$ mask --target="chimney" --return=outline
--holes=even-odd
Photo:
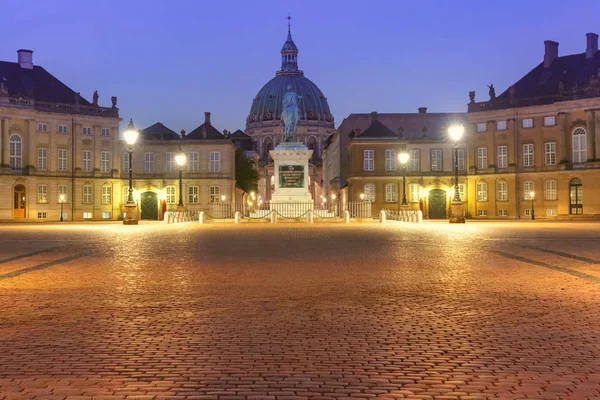
[[[205,123],[209,125],[211,124],[210,117],[211,113],[210,112],[206,112],[204,113],[205,115]]]
[[[28,69],[33,69],[33,65],[32,56],[33,51],[31,50],[21,49],[17,51],[18,55],[18,62],[21,68]]]
[[[418,110],[419,114],[426,114],[427,110],[427,107],[419,107]]]
[[[377,120],[377,113],[376,111],[372,111],[371,114],[371,122],[372,124],[376,122]]]
[[[597,51],[598,51],[598,39],[599,35],[594,33],[587,33],[586,36],[587,40],[586,55],[586,59],[592,59]]]
[[[544,63],[544,68],[549,68],[551,65],[554,59],[558,58],[558,49],[559,43],[554,41],[549,40],[545,40],[547,41],[544,41],[545,46]]]

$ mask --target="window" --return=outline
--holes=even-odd
[[[578,128],[574,130],[572,139],[573,151],[573,163],[583,163],[587,161],[587,138],[586,131],[582,128]]]
[[[556,143],[554,142],[548,142],[544,144],[545,150],[545,165],[549,166],[550,165],[555,165],[556,163]]]
[[[105,219],[111,219],[111,212],[102,212],[102,218]]]
[[[188,199],[188,203],[199,203],[199,188],[196,186],[191,186],[193,187],[189,187],[188,192],[189,196]]]
[[[58,171],[67,171],[67,150],[65,149],[59,149],[58,152]]]
[[[390,149],[386,150],[385,151],[385,170],[388,171],[395,171],[396,169],[396,150]]]
[[[60,133],[64,134],[68,133],[68,130],[67,125],[58,125],[58,133]]]
[[[83,214],[83,218],[86,219],[92,219],[92,213],[90,212],[84,212]]]
[[[12,169],[18,169],[22,168],[22,143],[21,138],[17,135],[12,135],[9,140],[9,145],[10,149],[9,156],[9,164]]]
[[[555,116],[547,116],[545,117],[544,118],[544,126],[552,126],[556,125],[555,118]]]
[[[496,129],[499,130],[506,130],[507,128],[507,121],[505,120],[503,121],[497,121],[496,126],[497,124]]]
[[[65,203],[68,202],[67,185],[58,185],[58,192],[57,201],[59,200],[61,195],[64,195],[64,201]]]
[[[415,172],[416,171],[420,171],[420,150],[416,149],[412,149],[407,152],[409,153],[408,170],[411,171]]]
[[[219,172],[220,170],[220,152],[210,152],[209,157],[209,171],[212,172]]]
[[[546,211],[546,216],[552,217],[557,216],[557,209],[555,208],[547,208]]]
[[[534,148],[533,144],[527,144],[523,145],[523,166],[526,167],[533,167],[534,165]]]
[[[479,215],[477,216],[483,217],[487,217],[488,215],[488,211],[483,209],[479,209],[477,214]]]
[[[220,187],[216,186],[210,186],[209,191],[210,197],[209,201],[211,202],[209,203],[218,203],[221,201],[220,194]]]
[[[431,171],[442,171],[443,167],[442,160],[442,150],[440,149],[432,149],[431,152]]]
[[[463,171],[465,170],[465,150],[463,149],[457,149],[458,163],[458,170]]]
[[[477,201],[487,201],[488,199],[487,187],[487,183],[485,182],[478,182],[476,186],[477,192]]]
[[[396,184],[390,183],[389,183],[385,185],[385,201],[388,202],[397,202],[397,193],[398,189]]]
[[[82,130],[82,134],[85,135],[92,135],[92,131],[91,127],[83,127]]]
[[[174,161],[175,153],[169,152],[166,153],[166,159],[165,157],[166,162],[165,167],[165,171],[169,173],[175,171],[175,165]]]
[[[479,132],[485,132],[487,129],[487,123],[477,123],[476,126],[476,131]]]
[[[526,118],[522,120],[522,128],[532,128],[533,126],[533,119],[531,118]]]
[[[497,196],[496,200],[499,201],[507,201],[508,199],[508,195],[507,190],[508,192],[508,186],[506,181],[497,181]]]
[[[525,216],[531,216],[532,214],[532,209],[525,209]]]
[[[176,187],[174,186],[167,186],[166,189],[166,203],[171,204],[175,204],[176,202]]]
[[[110,136],[110,128],[102,128],[101,133],[102,136]]]
[[[101,172],[110,172],[111,170],[111,153],[107,151],[102,151],[101,154]]]
[[[419,202],[421,197],[420,190],[420,185],[418,184],[410,184],[408,185],[409,193],[409,202]]]
[[[557,181],[555,180],[547,180],[545,183],[545,199],[548,200],[557,200]]]
[[[505,146],[497,146],[497,167],[500,168],[507,168],[508,165],[507,160],[507,146],[503,145]]]
[[[487,148],[485,147],[480,147],[478,148],[477,149],[477,168],[480,169],[485,169],[488,167],[487,154]]]
[[[498,216],[502,216],[503,217],[508,215],[508,213],[506,209],[502,209],[498,210]]]
[[[374,202],[375,200],[375,185],[372,183],[368,183],[364,185],[364,200]]]
[[[48,130],[48,125],[44,123],[39,123],[38,126],[38,131],[41,132],[47,132]]]
[[[363,154],[364,160],[363,164],[364,170],[365,171],[374,171],[374,150],[364,150]]]
[[[102,204],[111,204],[112,198],[112,190],[111,186],[107,185],[103,186],[102,187]]]
[[[129,158],[130,154],[126,152],[126,153],[123,154],[123,171],[128,172],[130,167]]]
[[[458,185],[459,191],[459,196],[461,201],[464,201],[465,197],[465,186],[464,184],[460,184]]]
[[[533,192],[535,198],[535,182],[533,181],[525,181],[523,185],[524,191],[524,200],[532,200],[531,192]]]
[[[91,170],[91,151],[87,150],[84,150],[82,154],[83,158],[82,169],[84,172],[90,172]]]
[[[47,149],[43,148],[39,148],[38,151],[38,156],[37,169],[40,170],[47,170]]]
[[[41,185],[38,185],[38,195],[37,202],[40,203],[48,203],[48,192],[47,185],[43,184],[39,184]]]
[[[153,153],[145,153],[145,161],[144,172],[147,173],[154,173],[155,171],[155,154]]]
[[[84,185],[83,188],[83,203],[86,204],[91,204],[92,202],[92,186],[90,185]]]
[[[570,201],[569,214],[583,214],[583,206],[582,199],[583,201],[582,194],[583,196],[582,188],[583,190],[581,179],[575,178],[570,181]]]
[[[198,172],[199,170],[199,153],[197,152],[192,152],[190,153],[189,154],[189,172]]]
[[[37,218],[40,219],[47,219],[47,212],[38,212],[37,214]]]

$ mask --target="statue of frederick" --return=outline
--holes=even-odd
[[[285,125],[285,141],[296,142],[296,130],[300,117],[300,113],[298,103],[302,96],[298,96],[292,89],[292,85],[288,85],[282,101],[282,113],[281,118]]]

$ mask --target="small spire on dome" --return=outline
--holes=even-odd
[[[287,18],[288,20],[288,34],[291,34],[291,20],[292,18],[290,14],[289,13]]]
[[[291,20],[292,18],[289,14],[287,18],[288,22],[288,32],[287,39],[283,46],[281,51],[282,59],[282,66],[281,71],[292,72],[298,71],[297,58],[298,50],[295,44],[292,39],[291,34]]]

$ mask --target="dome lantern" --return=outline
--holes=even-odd
[[[298,66],[297,62],[298,50],[295,44],[292,39],[291,34],[291,16],[288,16],[288,35],[286,41],[283,46],[281,52],[282,59],[282,63],[281,72],[294,72],[298,71]]]

